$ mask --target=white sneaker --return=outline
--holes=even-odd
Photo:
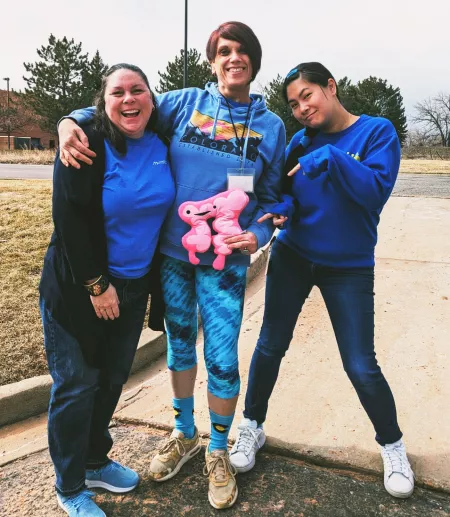
[[[384,485],[389,494],[398,498],[407,498],[413,493],[414,487],[414,475],[407,457],[405,446],[401,439],[393,444],[381,445],[381,453],[384,465]]]
[[[258,428],[256,421],[245,418],[244,417],[238,427],[238,432],[236,441],[231,450],[229,455],[230,461],[238,473],[246,472],[252,469],[255,464],[255,456],[257,451],[264,445],[266,438],[263,428]]]

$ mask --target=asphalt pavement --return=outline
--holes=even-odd
[[[52,179],[53,167],[52,165],[35,165],[13,164],[0,164],[0,179]]]
[[[425,197],[450,198],[450,175],[416,174],[411,174],[399,174],[393,193],[394,196],[405,197]]]
[[[450,175],[416,174],[400,174],[396,183],[393,193],[394,196],[417,197],[415,196],[446,198],[450,198]],[[0,164],[0,179],[52,179],[53,166],[49,165],[30,165]]]
[[[251,472],[237,476],[239,495],[234,507],[222,513],[229,517],[242,516],[325,517],[442,517],[450,515],[450,496],[416,487],[413,497],[407,500],[395,499],[386,492],[381,479],[345,471],[316,467],[300,461],[266,453],[264,449],[258,453],[256,466]],[[113,458],[137,470],[141,477],[140,483],[134,491],[127,494],[112,494],[98,488],[96,501],[108,516],[125,517],[160,516],[168,517],[177,516],[199,517],[216,516],[221,513],[209,506],[207,495],[207,479],[202,473],[204,462],[204,450],[182,468],[174,478],[164,483],[155,483],[148,477],[148,467],[152,456],[162,445],[168,434],[139,425],[131,426],[120,425],[110,430],[115,440]],[[56,517],[64,515],[57,505],[53,487],[54,475],[48,451],[42,451],[4,466],[2,470],[2,488],[0,494],[0,515],[11,516]]]

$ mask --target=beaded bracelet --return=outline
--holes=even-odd
[[[84,285],[85,289],[93,296],[98,296],[104,293],[108,288],[110,283],[107,277],[103,275],[101,275],[96,281],[88,285]]]

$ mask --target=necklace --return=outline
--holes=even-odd
[[[245,132],[247,128],[247,124],[250,112],[252,102],[251,98],[247,111],[245,122],[243,128],[241,137],[238,136],[237,130],[232,116],[231,107],[229,102],[227,98],[223,96],[226,102],[228,109],[231,122],[233,127],[237,142],[239,151],[239,155],[242,163],[244,158],[243,154],[245,141],[244,138]]]

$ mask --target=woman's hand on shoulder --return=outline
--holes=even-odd
[[[119,308],[119,301],[115,287],[110,283],[106,291],[98,296],[91,296],[91,301],[93,305],[95,311],[98,318],[108,320],[108,319],[113,320],[119,317],[120,313]]]
[[[79,162],[83,162],[89,165],[93,163],[91,159],[96,157],[96,153],[89,149],[89,142],[85,133],[72,119],[66,118],[61,121],[58,128],[60,161],[67,167],[71,166],[77,169],[81,168]]]

